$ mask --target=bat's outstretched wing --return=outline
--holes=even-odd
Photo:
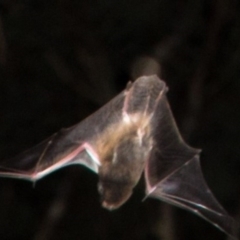
[[[190,147],[184,142],[179,133],[166,98],[166,94],[163,94],[156,107],[153,119],[153,137],[155,144],[145,168],[145,176],[146,180],[147,196],[159,199],[166,202],[190,211],[200,216],[214,225],[224,232],[231,236],[232,236],[233,220],[225,211],[217,201],[206,184],[202,174],[199,159],[200,150],[194,149]]]
[[[0,176],[3,176],[17,178],[35,181],[60,168],[73,164],[79,164],[84,165],[92,170],[96,173],[98,172],[98,168],[101,164],[95,145],[99,137],[111,124],[116,123],[121,120],[122,110],[124,104],[125,92],[122,92],[111,101],[85,120],[74,126],[68,129],[63,129],[38,145],[14,158],[0,162]]]
[[[124,138],[132,132],[131,127],[137,125],[136,118],[138,116],[137,120],[146,118],[150,115],[155,106],[156,99],[161,91],[162,87],[165,83],[161,81],[155,76],[150,78],[146,77],[140,78],[133,83],[128,84],[127,89],[121,93],[103,107],[83,121],[72,127],[67,129],[63,129],[52,136],[48,139],[38,145],[14,158],[0,162],[0,176],[10,177],[30,180],[35,181],[60,168],[73,164],[79,164],[84,165],[96,173],[102,164],[121,143]]]
[[[80,164],[84,165],[92,170],[97,173],[100,163],[96,154],[94,150],[90,144],[86,142],[79,142],[79,144],[72,144],[68,146],[64,146],[61,148],[58,141],[61,136],[61,132],[60,132],[53,135],[53,136],[29,150],[21,154],[14,158],[5,161],[1,163],[0,170],[0,176],[4,176],[9,177],[29,180],[34,181],[38,180],[58,169],[72,164]]]

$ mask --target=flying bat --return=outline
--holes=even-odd
[[[74,164],[83,165],[99,175],[98,189],[102,202],[102,206],[110,210],[118,208],[129,199],[143,172],[145,177],[146,191],[146,197],[156,198],[192,212],[205,219],[230,236],[234,237],[232,232],[233,220],[216,200],[204,180],[199,161],[200,150],[192,148],[185,143],[178,130],[166,97],[167,87],[164,81],[155,75],[139,77],[135,82],[127,84],[126,89],[95,113],[76,125],[67,129],[62,129],[40,144],[12,159],[0,162],[0,176],[30,180],[34,182],[63,167]]]

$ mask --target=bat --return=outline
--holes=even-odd
[[[167,100],[166,93],[168,89],[164,81],[155,75],[139,77],[135,82],[127,84],[126,89],[95,113],[76,125],[67,129],[62,129],[38,145],[14,158],[0,162],[0,176],[29,180],[34,182],[59,169],[73,164],[85,166],[99,175],[98,190],[101,198],[102,206],[110,210],[118,208],[128,200],[143,173],[145,178],[146,190],[146,196],[158,199],[190,211],[198,215],[208,221],[234,239],[233,228],[234,222],[217,201],[206,184],[202,174],[199,160],[200,150],[192,148],[185,143],[180,134],[177,127]]]

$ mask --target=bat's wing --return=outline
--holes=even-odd
[[[153,137],[155,142],[155,146],[146,165],[145,173],[147,192],[147,196],[156,198],[179,207],[190,211],[200,216],[214,225],[229,235],[232,236],[233,221],[217,201],[206,184],[202,174],[199,159],[200,150],[194,149],[188,146],[181,137],[177,128],[166,98],[166,94],[164,94],[157,104],[152,122],[153,128]]]
[[[96,140],[109,126],[109,125],[121,120],[122,110],[124,103],[125,92],[122,92],[116,97],[88,118],[76,125],[68,129],[63,129],[38,145],[14,158],[0,162],[0,176],[3,176],[17,178],[35,181],[60,168],[73,164],[79,164],[84,165],[96,173],[98,172],[98,167],[102,164],[95,147]]]
[[[79,142],[79,144],[74,144],[72,143],[68,146],[64,146],[61,148],[58,141],[61,136],[60,132],[54,135],[48,139],[29,150],[11,159],[1,162],[0,171],[0,176],[10,177],[35,181],[60,168],[73,164],[80,164],[84,165],[92,170],[97,173],[98,171],[98,167],[100,164],[94,150],[91,145],[86,142]],[[63,137],[62,141],[65,141]]]
[[[4,176],[25,179],[33,181],[37,180],[58,169],[71,164],[80,164],[84,165],[97,173],[100,165],[103,160],[104,154],[108,155],[108,148],[112,143],[118,146],[121,139],[112,137],[120,134],[121,138],[130,133],[122,134],[127,127],[136,120],[132,120],[132,116],[139,116],[143,117],[150,114],[163,85],[165,86],[164,82],[160,81],[156,76],[150,78],[146,77],[140,78],[133,83],[128,85],[126,90],[121,93],[95,113],[80,123],[68,129],[64,129],[55,134],[51,137],[28,151],[12,159],[4,161],[0,161],[0,176]]]
[[[114,137],[120,130],[124,130],[128,124],[128,119],[132,118],[128,115],[135,115],[144,116],[144,113],[150,114],[155,105],[156,99],[161,91],[163,85],[165,86],[164,82],[160,81],[157,77],[143,77],[138,79],[133,83],[128,85],[126,90],[121,93],[103,107],[86,119],[78,124],[68,129],[64,129],[56,133],[48,139],[31,149],[14,158],[0,162],[0,176],[10,177],[30,180],[35,181],[60,168],[73,164],[79,164],[84,165],[97,173],[103,157],[102,155],[107,154],[108,150],[105,149],[112,143],[118,145],[119,143],[113,140],[118,138]]]

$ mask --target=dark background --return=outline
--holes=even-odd
[[[195,147],[202,148],[201,162],[205,178],[217,198],[233,217],[240,218],[239,196],[240,174],[240,27],[239,1],[231,0],[188,0],[124,0],[120,1],[108,0],[97,1],[67,0],[0,0],[0,153],[1,159],[9,158],[20,152],[33,146],[61,128],[70,126],[80,121],[105,103],[123,89],[129,79],[134,79],[142,74],[157,73],[166,81],[170,89],[168,96],[177,123],[186,141]],[[68,167],[52,174],[37,183],[34,188],[29,182],[12,179],[0,179],[0,240],[32,239],[37,240],[113,239],[152,240],[193,240],[212,239],[217,240],[228,239],[225,235],[203,220],[192,214],[152,199],[141,202],[144,192],[144,183],[140,183],[131,199],[117,211],[109,212],[101,208],[97,188],[97,176],[82,167]]]

